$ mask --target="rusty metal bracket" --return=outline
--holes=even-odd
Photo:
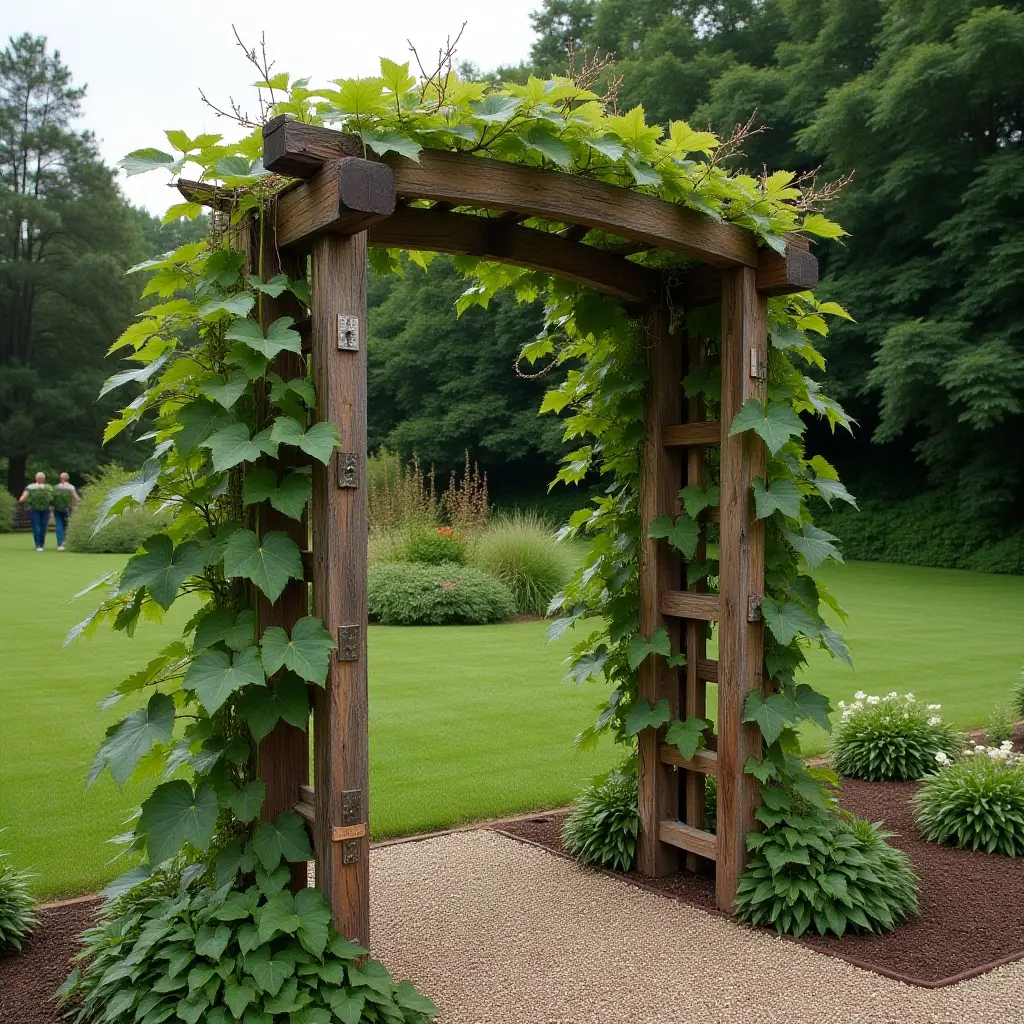
[[[338,627],[337,659],[341,661],[354,661],[360,659],[361,631],[359,625],[344,625]]]
[[[763,621],[763,616],[761,608],[761,603],[763,599],[762,595],[750,594],[748,596],[747,619],[748,623],[758,623]]]
[[[359,457],[357,453],[337,452],[336,459],[337,485],[339,489],[356,489],[359,485]]]
[[[337,348],[342,351],[359,351],[359,321],[358,317],[339,314],[337,318]]]

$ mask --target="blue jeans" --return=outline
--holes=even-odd
[[[30,509],[29,511],[35,547],[40,548],[44,546],[46,532],[49,520],[50,510],[41,510]]]
[[[56,533],[57,546],[62,547],[64,543],[64,539],[68,521],[69,511],[65,509],[59,510],[55,508],[53,511]]]

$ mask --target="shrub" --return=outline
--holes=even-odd
[[[511,593],[501,582],[476,569],[454,565],[436,566],[405,562],[375,564],[368,572],[367,598],[370,617],[383,625],[416,625],[479,624],[502,621],[510,617],[515,609]]]
[[[158,512],[149,507],[133,508],[118,515],[93,536],[93,529],[103,499],[111,488],[125,483],[136,475],[113,463],[102,468],[97,475],[88,478],[82,493],[82,497],[69,521],[65,547],[72,551],[88,553],[134,553],[148,537],[166,528],[172,519],[171,511]]]
[[[918,780],[934,769],[936,752],[958,752],[962,743],[959,732],[941,720],[938,704],[927,705],[908,694],[901,696],[894,692],[884,697],[870,696],[858,691],[851,705],[840,702],[841,720],[833,735],[832,764],[842,776],[873,781],[888,780]]]
[[[997,704],[990,715],[988,720],[986,732],[988,746],[999,747],[1005,740],[1012,740],[1015,724],[1014,714],[1008,706],[1003,704]]]
[[[258,867],[257,884],[240,891],[229,884],[217,890],[195,881],[195,870],[173,878],[159,877],[104,905],[96,925],[85,933],[74,971],[57,995],[76,1022],[93,1021],[115,1024],[162,1020],[230,1024],[237,1020],[268,1022],[272,1020],[341,1021],[357,1024],[387,1020],[423,1024],[437,1014],[436,1007],[406,982],[396,984],[381,963],[364,958],[366,950],[340,936],[330,923],[330,909],[317,889],[304,889],[294,896],[286,889],[288,870],[264,871]]]
[[[12,532],[13,528],[13,519],[15,507],[17,503],[15,497],[4,487],[0,485],[0,533]]]
[[[580,795],[563,827],[562,840],[567,851],[583,863],[621,871],[630,871],[634,862],[639,823],[636,774],[622,769],[616,769],[606,775],[600,776]]]
[[[1022,670],[1020,677],[1014,687],[1011,700],[1011,710],[1017,719],[1024,718],[1024,670]]]
[[[1024,854],[1024,758],[1013,753],[1011,741],[1005,740],[1000,747],[975,746],[956,761],[945,755],[937,759],[939,769],[923,781],[921,788],[914,798],[918,826],[925,840],[991,853],[998,852],[1013,857]]]
[[[404,545],[404,561],[433,565],[448,563],[463,565],[466,560],[466,546],[460,535],[453,528],[444,526],[431,528],[422,526],[412,529]]]
[[[571,550],[556,539],[547,523],[534,513],[515,513],[511,517],[495,520],[477,539],[472,556],[472,564],[502,581],[512,591],[518,614],[545,615],[552,599],[567,583],[576,567],[576,561]]]
[[[752,852],[746,873],[740,879],[733,908],[742,921],[756,925],[773,925],[778,932],[800,936],[813,927],[820,935],[862,931],[877,932],[889,931],[918,909],[917,879],[906,855],[885,842],[891,835],[877,825],[839,812],[789,806],[765,832],[749,834],[747,842]],[[777,787],[764,792],[783,793]]]
[[[23,941],[35,926],[34,901],[30,895],[28,883],[31,876],[24,872],[17,871],[6,863],[9,855],[0,850],[0,951],[21,950]]]

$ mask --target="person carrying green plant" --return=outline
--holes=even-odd
[[[46,483],[45,473],[39,472],[35,474],[35,482],[26,486],[18,501],[28,506],[36,551],[43,551],[51,506],[53,502],[53,488]]]
[[[53,511],[56,533],[57,551],[64,551],[64,538],[69,516],[79,500],[79,496],[75,487],[70,482],[68,473],[62,472],[59,476],[59,482],[53,490]]]

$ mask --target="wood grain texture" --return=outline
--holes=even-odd
[[[684,758],[677,748],[663,743],[660,749],[660,757],[662,762],[686,770],[688,774],[713,775],[717,774],[717,752],[709,749],[699,749],[691,759]],[[698,778],[702,800],[703,805],[703,780]]]
[[[617,186],[561,172],[528,167],[462,154],[423,150],[419,163],[389,154],[384,159],[394,170],[398,195],[410,199],[431,199],[525,214],[570,224],[578,224],[695,257],[716,266],[757,265],[757,248],[753,234],[734,225],[720,222],[682,206]]]
[[[369,837],[358,838],[359,856],[354,864],[342,864],[342,844],[331,841],[332,828],[343,824],[344,791],[360,790],[359,823],[368,821],[368,727],[366,637],[367,512],[365,487],[338,488],[333,461],[327,466],[313,463],[313,497],[314,611],[334,637],[342,625],[359,626],[358,658],[346,662],[332,655],[326,688],[315,690],[314,717],[314,798],[318,887],[330,903],[336,927],[348,938],[369,945]],[[343,449],[358,454],[362,481],[366,459],[366,344],[355,351],[338,350],[336,330],[338,315],[356,316],[364,329],[366,322],[366,234],[326,235],[315,239],[312,255],[312,359],[320,420],[333,423],[340,433]]]
[[[324,164],[345,157],[361,157],[365,155],[365,147],[359,137],[319,126],[304,124],[282,115],[271,119],[262,129],[265,168],[276,174],[305,179],[314,176]]]
[[[743,703],[748,693],[763,686],[763,622],[748,622],[749,597],[764,595],[764,525],[752,515],[752,478],[765,475],[765,445],[752,430],[729,437],[728,426],[747,398],[766,399],[766,382],[749,376],[751,350],[757,350],[762,366],[767,354],[767,302],[756,290],[755,271],[745,268],[723,274],[721,363],[722,367],[722,445],[721,449],[720,560],[721,617],[719,621],[718,694],[718,859],[716,877],[716,902],[721,910],[731,911],[737,882],[746,865],[745,835],[754,828],[759,792],[757,780],[743,772],[747,757],[761,753],[760,733],[756,724],[742,724]]]
[[[680,454],[662,444],[663,426],[678,422],[682,413],[682,341],[678,334],[670,334],[671,314],[664,304],[654,310],[648,341],[649,384],[646,405],[646,438],[642,455],[640,486],[641,535],[644,539],[639,577],[639,632],[648,638],[659,626],[667,629],[674,651],[679,651],[681,632],[679,620],[664,620],[659,607],[662,591],[679,587],[682,573],[678,555],[666,541],[647,538],[648,527],[659,514],[676,511],[682,474]],[[641,829],[637,849],[637,868],[642,875],[658,876],[671,873],[678,868],[678,853],[659,839],[658,824],[662,819],[678,817],[679,790],[677,773],[660,760],[661,730],[645,729],[638,736],[638,786]],[[678,670],[668,666],[664,657],[650,656],[639,667],[639,695],[653,703],[664,698],[668,701],[672,719],[678,717],[680,702]]]
[[[695,421],[667,426],[664,430],[662,436],[662,443],[667,446],[678,447],[694,446],[699,447],[717,446],[721,440],[721,427],[718,421],[699,420]]]
[[[556,234],[519,226],[496,217],[490,218],[415,207],[402,207],[389,217],[372,226],[369,232],[369,245],[470,255],[528,268],[568,279],[595,289],[631,304],[645,305],[656,295],[660,284],[660,274],[595,248]]]
[[[816,258],[806,247],[806,239],[789,236],[787,251],[784,255],[769,249],[759,249],[755,282],[758,293],[767,296],[785,295],[812,289],[818,282],[818,263]],[[700,266],[684,272],[675,300],[686,308],[716,305],[722,300],[722,271],[712,266]]]
[[[717,858],[717,840],[714,834],[694,828],[674,819],[666,819],[659,823],[659,836],[662,842],[713,861]]]
[[[354,157],[347,157],[323,166],[310,180],[281,193],[276,202],[275,220],[280,247],[308,251],[314,238],[326,233],[352,234],[363,230],[373,223],[391,214],[395,208],[395,195],[392,174],[387,165]]]
[[[705,681],[718,683],[718,662],[714,660],[710,660],[705,658],[697,659],[696,666],[696,670],[698,678]]]
[[[685,623],[684,643],[687,662],[684,671],[683,704],[685,717],[705,717],[707,713],[706,692],[706,675],[701,674],[701,664],[706,661],[707,627],[704,621],[689,619]],[[684,777],[682,817],[687,825],[702,831],[706,824],[704,779],[695,770],[687,770]],[[686,483],[705,489],[707,484],[706,453],[703,447],[691,446],[686,451]],[[707,368],[707,346],[702,338],[691,335],[687,341],[687,369],[691,371]],[[696,427],[706,422],[706,407],[702,396],[698,394],[686,400],[686,419]],[[701,529],[694,557],[695,562],[703,562],[707,556],[707,530]],[[707,581],[702,579],[686,587],[693,595],[707,593]],[[699,870],[700,864],[696,854],[689,852],[686,857],[686,868],[691,871]],[[719,513],[716,508],[703,510],[707,513],[714,512],[716,521]],[[717,757],[715,755],[713,772],[717,773]]]
[[[704,622],[717,621],[721,616],[720,600],[718,595],[675,590],[661,592],[661,613],[666,616],[697,620]]]

